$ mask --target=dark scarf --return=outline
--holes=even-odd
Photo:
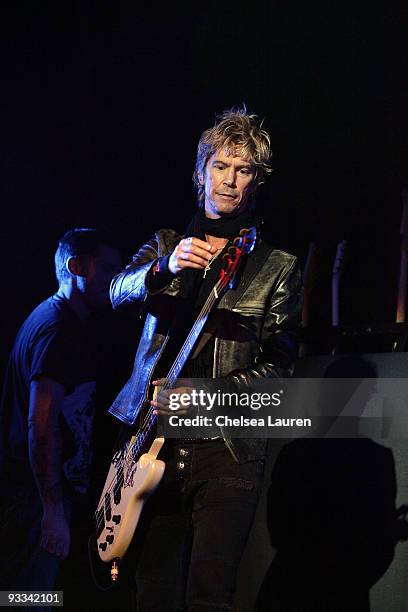
[[[262,223],[261,219],[254,214],[250,212],[245,211],[234,217],[225,217],[217,219],[211,219],[205,216],[204,208],[200,208],[191,221],[186,230],[185,237],[196,237],[206,241],[205,234],[217,237],[227,238],[231,241],[238,236],[241,229],[254,226],[259,227]],[[186,268],[181,273],[180,296],[186,298],[195,302],[199,291],[203,275],[203,271],[191,268]],[[221,264],[221,258],[218,256],[217,269]],[[211,290],[212,286],[208,288],[208,294]],[[227,242],[226,248],[229,246]]]
[[[232,239],[239,235],[240,230],[245,227],[249,228],[255,225],[258,226],[260,223],[260,218],[250,212],[245,211],[240,214],[233,217],[225,217],[217,219],[213,219],[206,217],[204,208],[200,208],[192,219],[185,232],[185,237],[193,236],[205,240],[205,234],[217,237]]]

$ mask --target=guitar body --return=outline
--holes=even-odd
[[[124,460],[125,465],[119,464],[113,458],[99,503],[96,515],[97,531],[97,544],[100,557],[103,561],[108,562],[116,558],[122,558],[126,551],[133,537],[144,503],[155,490],[160,482],[165,470],[165,463],[156,458],[164,443],[164,438],[156,438],[147,453],[142,454],[135,464],[130,457]]]

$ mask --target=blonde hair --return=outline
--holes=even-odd
[[[245,105],[241,108],[233,108],[226,110],[218,116],[215,125],[203,132],[198,143],[196,163],[193,176],[193,180],[197,188],[199,203],[204,199],[204,187],[201,183],[204,176],[206,164],[211,156],[220,149],[225,149],[227,154],[242,157],[255,165],[256,171],[256,185],[263,183],[272,170],[269,162],[272,155],[269,134],[262,127],[262,122],[258,122],[256,114],[248,114]]]

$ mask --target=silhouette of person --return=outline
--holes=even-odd
[[[267,520],[271,543],[278,550],[266,574],[257,599],[256,610],[260,612],[271,610],[278,612],[369,612],[369,590],[387,570],[393,558],[395,542],[396,507],[396,481],[394,461],[391,450],[367,438],[358,437],[340,438],[329,438],[299,439],[288,443],[280,452],[272,473],[268,496]],[[346,378],[345,384],[336,386],[336,394],[331,393],[331,400],[335,403],[334,416],[322,421],[326,430],[357,390],[361,379],[373,379],[377,373],[370,363],[358,357],[345,357],[330,365],[325,372],[325,378]],[[328,402],[330,387],[327,383],[319,402]],[[360,398],[363,407],[368,398]],[[367,393],[370,394],[370,385],[366,385]],[[348,418],[349,422],[356,424],[356,420]]]

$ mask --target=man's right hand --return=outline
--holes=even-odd
[[[204,269],[212,258],[217,249],[208,243],[200,239],[193,237],[187,237],[189,238],[182,239],[176,247],[170,257],[168,266],[170,271],[175,275],[185,268]]]
[[[50,553],[56,556],[61,560],[66,558],[70,549],[70,529],[64,513],[63,507],[50,507],[44,509],[41,527],[41,547]]]

